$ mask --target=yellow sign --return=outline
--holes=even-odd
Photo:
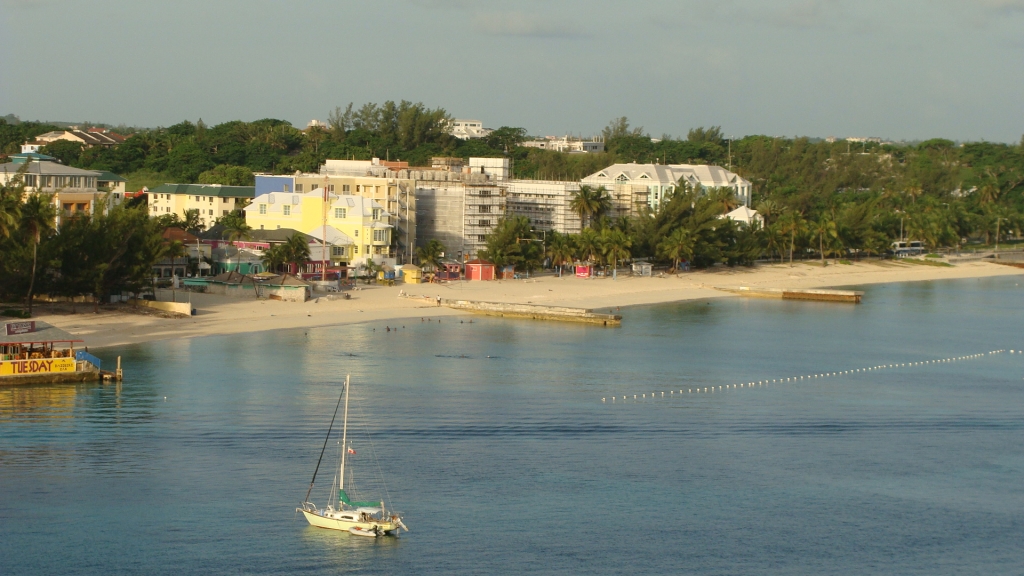
[[[0,362],[0,376],[74,372],[76,368],[76,362],[74,358],[55,358],[53,359],[39,359],[6,361]]]

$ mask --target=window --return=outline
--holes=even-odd
[[[228,210],[222,210],[222,214],[223,216],[227,216],[229,212]]]
[[[381,209],[374,208],[372,212],[372,216],[374,220],[376,220],[380,219],[381,213]]]
[[[358,237],[359,235],[359,231],[357,228],[354,233],[355,237]]]
[[[329,187],[329,192],[334,192],[335,190],[335,186],[334,184],[330,184]]]
[[[267,205],[265,204],[259,204],[259,214],[264,215],[267,213]]]
[[[488,227],[492,224],[490,220],[479,220],[477,225],[484,227]]]
[[[291,206],[289,205],[285,205],[281,208],[283,208],[283,215],[286,216],[290,216],[291,214]]]
[[[350,185],[346,184],[344,185],[342,185],[342,191],[345,192],[350,192]]]
[[[333,246],[331,252],[332,256],[344,256],[344,247],[342,246]]]
[[[318,188],[318,184],[311,184],[311,191],[319,189]]]
[[[264,229],[264,225],[262,223],[260,226],[261,231],[262,230]]]
[[[359,247],[358,245],[354,245],[353,248],[353,254],[358,254],[359,252]]]
[[[209,210],[209,215],[212,216],[214,215],[214,210],[210,209],[212,210]]]
[[[629,180],[629,178],[624,174],[619,174],[615,179],[615,181],[620,182],[624,182]]]
[[[477,239],[479,242],[485,242],[486,240],[486,236],[484,235],[479,235],[478,234]]]
[[[370,246],[368,245],[364,245],[364,253],[369,254],[370,254]]]
[[[482,213],[490,213],[491,211],[491,206],[487,205],[483,205],[479,206],[479,212]]]
[[[288,193],[286,192],[290,192],[290,185],[286,184],[284,184],[283,187],[283,192]],[[298,189],[295,190],[298,191]]]
[[[303,190],[303,184],[299,183],[296,183],[295,186],[295,192],[302,192]]]
[[[382,229],[378,229],[373,231],[373,238],[374,242],[387,242],[387,230]]]
[[[347,210],[344,208],[334,208],[334,218],[339,219],[345,219],[347,216]]]

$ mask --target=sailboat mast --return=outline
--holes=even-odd
[[[339,485],[339,489],[344,489],[344,481],[345,465],[347,450],[347,420],[349,401],[349,397],[350,375],[346,375],[345,388],[345,404],[343,422],[343,430],[342,453],[340,468]]]

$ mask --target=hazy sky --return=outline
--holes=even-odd
[[[154,126],[201,118],[209,124],[234,119],[283,118],[300,127],[344,103],[406,99],[444,108],[456,117],[481,119],[488,127],[523,126],[532,134],[596,133],[614,117],[625,116],[654,135],[683,135],[693,126],[721,125],[727,135],[879,136],[896,139],[946,138],[1018,142],[1024,132],[1024,0],[661,0],[626,2],[603,0],[383,0],[352,2],[320,0],[0,0],[0,115],[11,113],[27,118]]]

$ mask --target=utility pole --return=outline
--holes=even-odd
[[[323,188],[322,215],[322,262],[321,281],[326,282],[327,262],[328,261],[327,254],[326,227],[327,229],[327,213],[329,202],[329,176],[325,173]]]

